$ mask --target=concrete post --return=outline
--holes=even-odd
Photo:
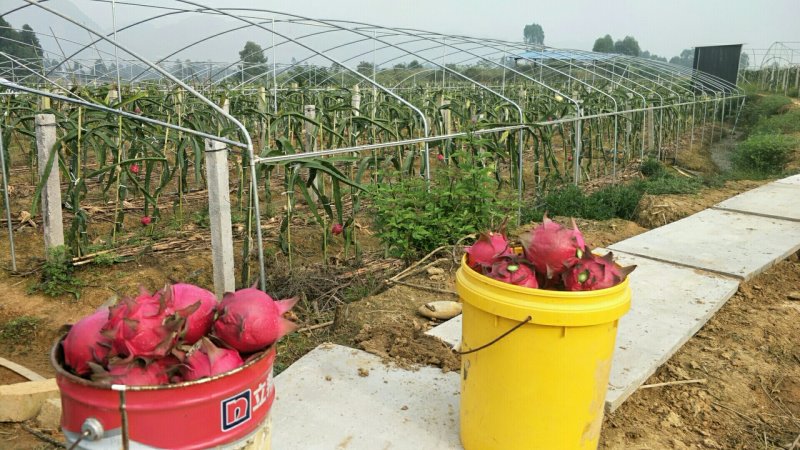
[[[209,200],[209,213],[211,236],[214,288],[215,294],[220,297],[227,292],[233,292],[235,288],[231,209],[229,190],[228,163],[227,150],[224,143],[205,139],[205,154],[206,170]]]
[[[62,218],[60,182],[57,153],[54,157],[53,165],[41,191],[41,207],[44,226],[44,234],[45,248],[48,253],[52,248],[64,245],[63,223]],[[54,114],[36,114],[35,119],[35,128],[38,162],[38,170],[41,178],[44,174],[45,168],[52,152],[58,152],[54,147],[56,140],[56,123]]]
[[[648,108],[646,116],[647,141],[648,145],[647,146],[649,152],[655,150],[655,128],[654,111],[652,108]]]
[[[360,111],[361,95],[357,93],[354,93],[351,98],[351,106],[353,110],[352,113],[353,116],[358,116],[360,115]]]
[[[260,86],[258,90],[258,104],[259,112],[263,114],[267,113],[267,95],[265,86]],[[265,119],[261,118],[259,120],[260,127],[259,140],[262,147],[267,146],[266,140],[267,130],[267,124]]]
[[[316,125],[306,121],[303,126],[303,146],[305,152],[310,152],[314,150],[315,145]],[[309,119],[314,120],[316,116],[315,105],[304,105],[304,116]]]
[[[316,144],[315,139],[317,130],[317,126],[307,121],[303,125],[303,144],[304,152],[314,152]],[[304,117],[314,120],[316,116],[316,112],[315,105],[304,105]],[[313,182],[316,189],[321,191],[322,187],[321,178],[321,174],[318,172]],[[311,191],[311,197],[314,201],[318,200],[317,192]],[[310,175],[310,169],[309,171],[309,177]]]

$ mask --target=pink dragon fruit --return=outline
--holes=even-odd
[[[535,273],[529,262],[520,258],[506,256],[499,259],[492,265],[491,269],[484,271],[484,274],[494,279],[516,285],[531,288],[539,288]]]
[[[166,288],[166,304],[167,314],[177,313],[185,319],[185,325],[181,332],[182,340],[189,345],[193,344],[210,331],[213,323],[217,301],[216,297],[212,292],[190,284],[178,283]]]
[[[124,298],[116,305],[110,309],[109,320],[103,328],[104,335],[112,340],[112,354],[127,357],[139,357],[148,358],[165,357],[176,343],[178,332],[184,324],[184,319],[177,314],[169,315],[160,291],[150,295],[144,289],[135,299]]]
[[[613,254],[610,252],[602,257],[592,254],[587,247],[582,257],[575,265],[565,271],[562,275],[563,282],[567,291],[586,291],[602,289],[611,287],[623,281],[627,275],[633,271],[636,266],[620,267],[613,263]]]
[[[242,366],[244,362],[238,352],[230,349],[220,348],[214,345],[209,339],[204,337],[200,341],[185,357],[184,364],[181,370],[183,381],[190,381],[205,377],[210,377],[227,372]]]
[[[155,362],[150,363],[138,358],[129,361],[119,360],[109,363],[107,370],[97,364],[89,363],[93,371],[92,380],[100,383],[109,385],[114,384],[122,384],[130,386],[138,386],[149,385],[149,386],[169,384],[169,377],[167,373],[161,365]]]
[[[246,288],[233,293],[226,293],[219,306],[219,315],[213,326],[214,332],[226,345],[243,353],[249,353],[264,349],[286,334],[296,329],[296,325],[281,316],[292,308],[297,303],[297,298],[274,301],[269,295],[255,288]]]
[[[585,244],[584,239],[573,219],[573,229],[568,229],[551,220],[545,215],[542,223],[533,230],[523,233],[520,237],[526,258],[533,263],[537,272],[544,275],[549,279],[561,274],[567,268],[572,266],[583,256]]]
[[[465,249],[467,255],[467,262],[469,266],[476,270],[482,267],[491,267],[497,257],[512,254],[505,234],[501,232],[496,233],[492,232],[480,233],[476,243]]]
[[[83,318],[73,325],[64,339],[62,344],[66,364],[74,370],[78,375],[88,375],[92,371],[87,363],[92,362],[102,365],[106,363],[111,343],[109,339],[101,334],[101,330],[108,320],[109,312],[108,308],[101,308],[92,314]]]

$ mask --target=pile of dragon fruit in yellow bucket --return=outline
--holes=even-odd
[[[587,246],[573,218],[571,229],[551,220],[545,215],[541,224],[529,231],[524,232],[519,237],[520,248],[513,245],[507,238],[503,225],[499,231],[481,233],[475,244],[466,248],[467,263],[473,270],[496,280],[524,287],[564,291],[588,291],[609,288],[623,281],[636,266],[621,267],[614,263],[612,252],[602,256],[594,255]]]
[[[225,373],[244,365],[248,358],[267,348],[284,335],[294,330],[297,326],[282,316],[293,307],[297,299],[274,300],[267,294],[255,288],[248,288],[226,294],[220,302],[212,292],[190,284],[181,283],[168,286],[152,294],[142,289],[137,297],[121,299],[115,306],[101,308],[73,325],[62,343],[66,367],[77,375],[104,384],[122,384],[131,386],[162,385],[196,380]]]

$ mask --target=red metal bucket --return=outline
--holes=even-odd
[[[156,448],[171,449],[244,448],[255,440],[259,440],[259,449],[269,448],[268,433],[268,416],[275,394],[272,378],[272,367],[275,356],[275,347],[271,346],[245,365],[225,374],[189,382],[160,386],[103,386],[69,373],[63,366],[62,337],[51,351],[51,361],[56,370],[56,378],[60,391],[63,411],[61,422],[62,429],[69,443],[74,443],[85,431],[88,436],[83,438],[76,448],[97,449],[118,449],[127,444],[132,448]],[[102,430],[100,439],[91,441],[92,427]],[[266,436],[254,436],[258,433]]]

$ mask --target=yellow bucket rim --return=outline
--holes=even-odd
[[[465,255],[462,259],[461,266],[456,275],[456,290],[464,303],[493,314],[513,320],[522,321],[528,316],[532,317],[531,323],[544,325],[563,326],[585,326],[616,321],[630,309],[631,291],[628,277],[617,285],[604,289],[589,291],[560,291],[522,287],[493,279],[479,273],[468,266]]]

